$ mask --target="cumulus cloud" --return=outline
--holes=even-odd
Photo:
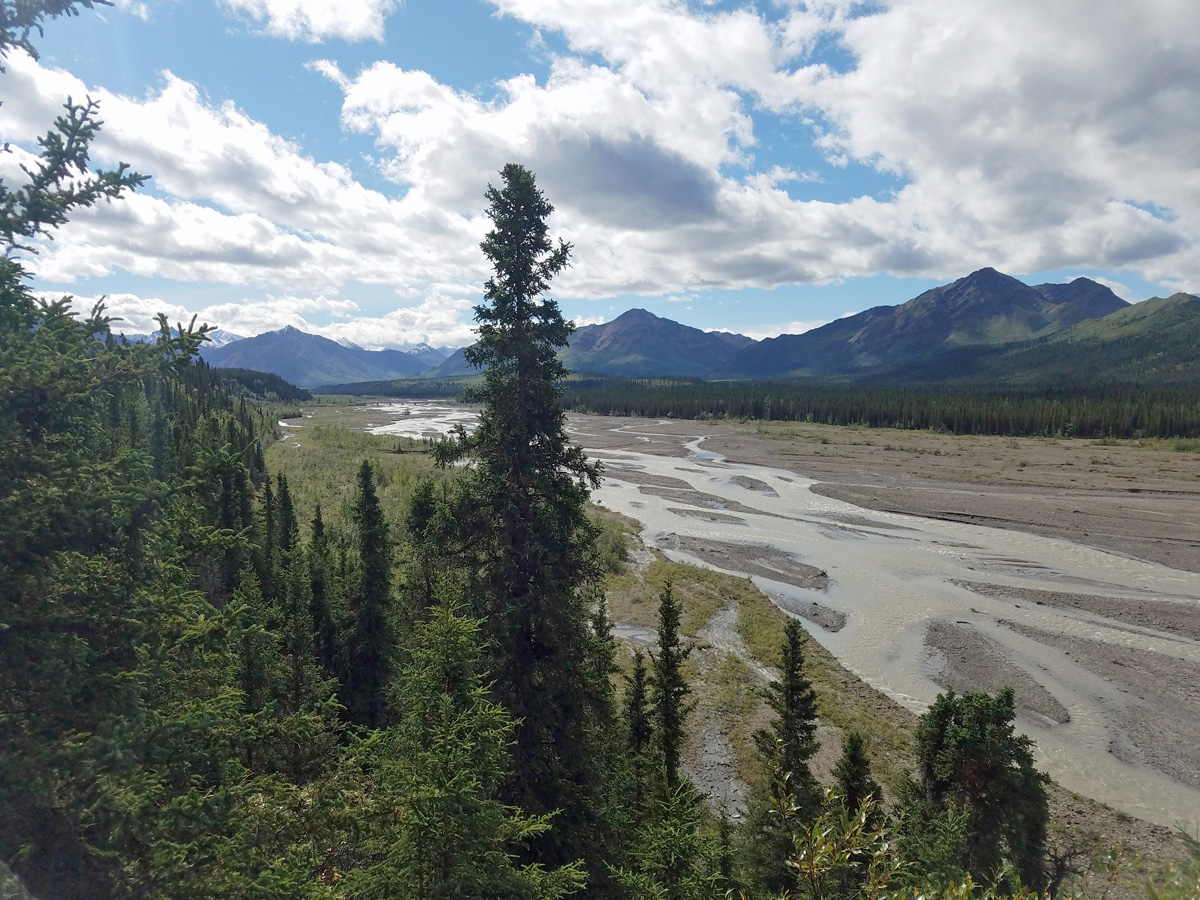
[[[185,327],[194,314],[198,324],[210,324],[232,333],[250,336],[290,326],[309,333],[322,335],[335,340],[346,339],[368,350],[425,342],[437,346],[461,346],[475,341],[471,328],[460,320],[461,314],[471,307],[471,302],[452,295],[453,286],[438,288],[416,305],[396,309],[383,316],[364,315],[356,302],[342,298],[324,296],[286,295],[262,299],[241,297],[191,308],[162,298],[122,292],[103,296],[71,295],[73,310],[85,315],[100,301],[105,302],[106,314],[114,319],[112,328],[115,333],[144,334],[157,330],[157,314],[166,314],[171,324],[182,323]],[[343,317],[347,320],[322,326],[314,321],[317,315]],[[60,294],[41,292],[47,299],[56,299]]]
[[[139,2],[139,0],[115,0],[114,4],[117,8],[125,11],[145,21],[149,21],[150,15],[149,8],[147,2]]]
[[[737,332],[756,340],[778,337],[783,334],[800,334],[827,324],[832,320],[819,320],[815,321],[795,321],[755,326],[753,329]],[[720,332],[733,333],[731,329],[715,329]]]
[[[520,75],[473,92],[442,83],[428,73],[381,61],[349,73],[329,58],[309,64],[342,90],[341,126],[374,139],[379,170],[397,186],[393,193],[366,188],[347,165],[319,160],[231,103],[210,103],[196,85],[168,73],[147,97],[129,98],[97,89],[105,125],[94,154],[105,161],[124,159],[155,176],[151,192],[78,215],[37,263],[43,277],[64,283],[121,272],[263,290],[279,297],[345,297],[356,283],[391,286],[407,306],[352,333],[354,319],[324,327],[366,346],[376,333],[449,344],[487,272],[481,253],[483,189],[510,160],[529,165],[556,208],[551,232],[575,243],[574,266],[555,281],[558,295],[599,299],[621,294],[687,297],[701,289],[823,283],[880,273],[950,279],[987,264],[1015,274],[1058,269],[1130,269],[1147,280],[1200,289],[1200,55],[1200,5],[1167,0],[1130,5],[1030,0],[896,0],[867,6],[846,0],[721,8],[676,0],[490,0],[498,13],[563,38],[544,78]],[[378,37],[397,3],[386,0],[222,0],[277,35],[299,40]],[[73,76],[14,54],[9,61],[3,138],[29,148],[68,94],[81,98],[89,88]],[[890,193],[806,193],[850,164],[890,175],[898,187]],[[316,313],[280,305],[260,310],[263,322],[291,323]],[[772,153],[760,146],[765,124],[777,130]],[[16,157],[0,160],[6,179]],[[777,323],[795,331],[815,322]]]
[[[453,214],[426,201],[415,191],[400,199],[363,187],[343,165],[317,161],[231,104],[206,103],[196,86],[165,72],[161,89],[140,100],[88,87],[68,73],[42,66],[20,53],[8,60],[9,99],[5,104],[5,139],[31,143],[59,111],[64,98],[91,95],[99,100],[104,125],[92,153],[102,164],[129,161],[135,170],[154,173],[150,188],[114,203],[76,212],[54,242],[44,244],[36,269],[44,279],[65,283],[124,270],[135,274],[238,285],[257,284],[278,289],[334,291],[349,281],[389,285],[409,294],[430,284],[464,279],[480,284],[486,266],[477,248],[484,229],[481,215]],[[3,159],[6,174],[11,170],[16,156]]]
[[[819,3],[789,9],[772,22],[750,8],[721,12],[696,10],[673,0],[492,0],[502,13],[565,36],[571,52],[553,59],[545,84],[524,76],[504,82],[500,98],[486,102],[438,83],[428,75],[381,62],[352,77],[327,69],[343,88],[345,127],[371,133],[391,155],[385,171],[438,205],[463,211],[478,200],[475,186],[510,158],[528,163],[559,208],[558,226],[577,244],[577,265],[562,283],[575,295],[600,297],[620,292],[661,294],[696,287],[772,286],[875,274],[950,277],[986,264],[1018,273],[1070,266],[1133,267],[1155,278],[1186,271],[1200,277],[1196,246],[1200,230],[1200,174],[1186,162],[1200,151],[1199,11],[1164,0],[1159,10],[1097,10],[1092,4],[984,3],[965,7],[947,0],[896,2],[861,15],[848,3]],[[849,197],[836,203],[795,199],[782,186],[822,180],[818,171],[772,166],[757,172],[752,110],[810,116],[811,138],[832,163],[854,162],[898,175],[904,184],[893,197]],[[810,56],[820,39],[840,43],[855,62],[843,73]]]
[[[384,19],[399,6],[398,0],[221,0],[222,4],[233,12],[246,14],[256,21],[264,23],[267,33],[284,39],[317,42],[330,38],[338,38],[349,41],[358,41],[366,39],[382,40],[384,33]]]

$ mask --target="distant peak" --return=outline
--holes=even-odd
[[[635,308],[627,311],[613,320],[614,322],[622,320],[637,319],[650,319],[657,320],[661,318],[649,311],[641,308]]]
[[[961,280],[964,281],[998,281],[1009,282],[1018,281],[1014,277],[1001,272],[992,267],[985,267],[975,271]]]

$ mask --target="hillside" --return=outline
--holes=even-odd
[[[1017,345],[981,350],[967,348],[893,366],[881,373],[879,379],[894,382],[963,382],[1014,385],[1046,385],[1101,388],[1114,385],[1180,387],[1200,384],[1200,297],[1180,292],[1168,298],[1156,298],[1124,308],[1101,318],[1085,320],[1041,339]]]
[[[1101,284],[1082,278],[1067,284],[1030,285],[986,267],[948,285],[934,288],[897,307],[876,307],[799,335],[783,335],[747,347],[723,369],[726,377],[794,377],[856,374],[961,347],[996,346],[1031,340],[1125,308],[1127,304]]]
[[[719,332],[707,332],[657,316],[643,309],[634,309],[626,312],[609,323],[579,327],[572,335],[569,347],[559,355],[570,371],[600,375],[632,377],[677,376],[708,376],[719,372],[745,347],[755,342],[742,335]]]
[[[703,377],[716,374],[744,348],[755,343],[750,337],[723,332],[706,332],[653,314],[643,309],[632,309],[607,323],[577,327],[571,336],[569,346],[558,354],[571,372],[618,377],[693,376]],[[466,362],[462,349],[458,350],[443,363],[424,374],[430,378],[450,378],[476,374],[477,370]]]
[[[203,357],[212,366],[251,369],[273,373],[300,387],[310,388],[339,383],[386,380],[410,377],[421,373],[428,367],[418,356],[398,350],[371,351],[355,346],[346,346],[326,338],[309,334],[289,326],[283,329],[240,340],[205,352]]]

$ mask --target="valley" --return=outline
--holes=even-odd
[[[821,426],[720,424],[573,415],[568,421],[573,438],[605,464],[605,480],[594,501],[640,521],[645,546],[673,558],[747,576],[780,607],[803,620],[809,633],[855,674],[911,711],[921,711],[941,691],[1016,689],[1020,727],[1038,743],[1038,761],[1061,785],[1161,827],[1192,819],[1200,805],[1200,702],[1192,688],[1200,673],[1200,454],[1168,443],[992,438]],[[440,432],[447,414],[462,422],[462,408],[408,402],[390,424],[385,404],[364,409],[374,432],[416,437]]]

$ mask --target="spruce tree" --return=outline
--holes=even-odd
[[[508,840],[535,835],[547,827],[547,820],[524,817],[498,800],[513,720],[489,698],[481,676],[478,625],[444,604],[429,610],[428,620],[415,625],[411,658],[398,677],[401,719],[358,751],[374,790],[367,792],[365,814],[370,822],[358,849],[370,863],[348,877],[349,897],[418,897],[433,900],[490,900],[494,898],[554,898],[573,892],[583,880],[578,865],[548,871],[539,866],[519,865],[511,855]]]
[[[679,634],[680,608],[671,583],[667,582],[660,593],[659,606],[658,653],[652,656],[655,735],[667,794],[672,794],[680,787],[679,764],[685,736],[684,721],[690,709],[687,699],[690,689],[683,674],[682,667],[693,648],[682,645]]]
[[[837,782],[837,793],[850,816],[857,815],[865,800],[873,800],[875,811],[868,823],[869,829],[877,826],[882,816],[880,805],[882,801],[882,789],[872,776],[863,738],[859,732],[851,731],[844,737],[842,754],[833,772]]]
[[[354,507],[359,556],[361,564],[359,588],[353,598],[354,629],[348,663],[348,708],[352,724],[376,728],[383,726],[386,716],[385,689],[395,649],[390,615],[392,604],[391,577],[392,553],[389,529],[375,490],[373,469],[365,459],[358,475],[358,495]]]
[[[816,699],[811,684],[803,672],[803,630],[796,620],[790,619],[786,625],[781,649],[780,678],[764,689],[764,698],[777,716],[770,726],[755,733],[754,741],[763,766],[764,782],[755,786],[751,793],[745,831],[747,871],[761,889],[771,894],[796,890],[796,875],[786,864],[793,849],[793,829],[805,827],[821,810],[821,791],[807,764],[818,748],[816,737]]]
[[[646,806],[648,781],[645,769],[653,732],[648,693],[647,671],[644,654],[639,650],[634,653],[632,674],[627,677],[627,684],[623,700],[623,716],[626,732],[625,759],[627,763],[629,800],[630,811],[635,822],[642,818]]]
[[[481,246],[493,267],[482,304],[475,308],[479,341],[465,352],[469,363],[486,369],[481,387],[468,391],[468,398],[483,404],[477,430],[435,448],[442,466],[467,458],[474,463],[457,499],[452,540],[462,545],[474,577],[467,593],[477,599],[476,613],[485,621],[489,666],[497,699],[517,720],[511,775],[504,788],[504,799],[537,816],[559,810],[553,831],[534,842],[531,857],[550,864],[563,864],[587,852],[591,870],[604,872],[603,851],[595,841],[602,768],[594,730],[610,720],[609,685],[596,683],[589,609],[580,588],[597,574],[593,560],[594,530],[583,513],[590,487],[597,486],[599,471],[567,438],[560,383],[567,373],[555,353],[565,345],[572,329],[553,300],[542,297],[552,277],[567,267],[571,246],[549,240],[547,220],[553,209],[526,168],[510,163],[501,171],[502,185],[486,190],[492,227]]]
[[[289,553],[298,540],[299,528],[286,476],[281,473],[277,476],[278,540],[280,550],[285,554]]]
[[[327,678],[340,678],[343,674],[341,670],[341,655],[338,640],[338,633],[333,607],[336,584],[331,553],[319,503],[317,505],[311,527],[308,552],[311,600],[310,611],[316,642],[318,657]]]
[[[916,832],[936,822],[937,818],[956,807],[966,812],[966,833],[959,863],[977,879],[986,879],[999,872],[1006,861],[1012,865],[1025,887],[1036,890],[1044,888],[1046,843],[1049,814],[1044,775],[1034,768],[1031,739],[1014,732],[1014,692],[1007,687],[994,697],[972,691],[957,697],[953,691],[940,695],[918,724],[916,739],[922,797],[911,799],[907,815]]]

